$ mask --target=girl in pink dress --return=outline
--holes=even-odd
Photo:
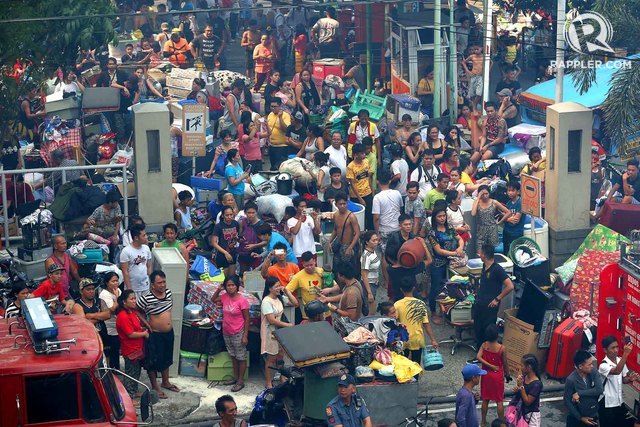
[[[482,364],[482,369],[486,370],[487,374],[482,376],[480,393],[482,401],[481,416],[481,426],[485,426],[489,402],[496,401],[498,418],[504,419],[504,407],[503,403],[504,397],[505,377],[509,377],[509,372],[506,348],[498,342],[498,327],[494,324],[488,326],[485,332],[486,341],[482,345],[478,352],[477,357],[478,361]]]

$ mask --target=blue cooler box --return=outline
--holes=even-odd
[[[389,111],[394,114],[394,118],[398,124],[400,122],[403,115],[408,114],[412,117],[412,124],[418,124],[420,120],[420,107],[421,105],[420,100],[410,95],[402,94],[404,95],[388,95],[393,101],[389,103]]]

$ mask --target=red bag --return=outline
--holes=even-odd
[[[375,350],[374,355],[374,359],[380,363],[384,365],[391,365],[392,363],[392,356],[390,351],[381,347],[379,347]]]
[[[220,99],[208,94],[208,97],[209,111],[219,111],[224,110],[224,107]]]
[[[584,331],[582,322],[571,318],[567,318],[553,332],[546,369],[549,376],[553,378],[560,379],[566,378],[574,369],[573,361],[573,357],[576,352],[582,348],[582,339]]]

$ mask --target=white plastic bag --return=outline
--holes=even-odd
[[[258,206],[258,215],[270,214],[274,216],[279,224],[283,219],[286,207],[293,206],[292,198],[278,194],[270,194],[272,195],[263,196],[256,199],[256,202]]]
[[[123,149],[119,149],[116,151],[111,159],[110,164],[125,164],[130,167],[133,157],[133,147],[126,147]]]
[[[290,174],[298,185],[309,185],[313,180],[312,175],[306,170],[312,170],[316,176],[319,170],[315,164],[308,160],[300,158],[294,158],[285,161],[280,165],[279,170],[280,173],[286,173]]]

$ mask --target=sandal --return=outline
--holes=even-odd
[[[236,383],[231,389],[232,392],[238,392],[244,388],[245,386],[245,384],[243,383]]]
[[[173,392],[180,392],[180,390],[177,386],[173,384],[169,384],[168,386],[162,385],[160,386],[164,389],[166,389]]]
[[[232,380],[227,380],[222,382],[223,385],[227,386],[232,385],[234,385],[238,382],[234,379],[230,379]]]

